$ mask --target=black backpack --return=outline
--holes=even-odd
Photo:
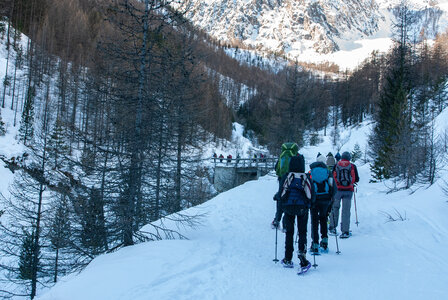
[[[340,161],[335,167],[336,175],[336,179],[338,184],[338,188],[348,188],[353,187],[352,179],[352,164],[348,162],[348,163],[344,161]]]

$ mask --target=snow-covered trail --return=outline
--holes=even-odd
[[[448,290],[448,260],[446,256],[448,245],[448,206],[437,185],[427,190],[420,190],[411,195],[406,192],[384,194],[384,185],[368,183],[368,167],[362,165],[359,169],[361,180],[357,195],[359,227],[355,225],[354,208],[352,204],[352,224],[353,236],[346,240],[339,240],[341,255],[335,254],[335,238],[330,236],[330,253],[316,257],[319,266],[304,276],[296,276],[296,269],[285,269],[273,262],[275,232],[269,226],[274,214],[275,205],[272,196],[277,187],[276,178],[269,175],[221,194],[210,201],[188,211],[207,214],[198,230],[181,230],[191,239],[143,243],[97,258],[80,274],[66,278],[39,298],[43,300],[94,299],[132,299],[136,300],[151,299],[294,299],[298,297],[313,297],[330,299],[444,299]],[[382,211],[395,215],[395,208],[408,220],[387,223]],[[279,232],[278,259],[283,257],[285,235]],[[294,254],[294,262],[298,264],[298,257]]]

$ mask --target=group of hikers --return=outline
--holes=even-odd
[[[253,162],[256,162],[257,160],[261,162],[266,162],[266,156],[262,153],[258,154],[257,156],[256,152],[253,156]],[[222,154],[221,153],[218,157],[216,153],[216,152],[212,155],[214,161],[216,164],[216,159],[219,159],[219,162],[222,163],[224,159],[224,155]],[[233,157],[230,153],[226,158],[227,163],[231,163]],[[240,154],[237,153],[236,159],[236,163],[238,163],[241,158]]]
[[[216,164],[216,159],[218,158],[220,159],[218,160],[222,163],[224,159],[224,155],[222,154],[219,155],[219,158],[216,153],[214,153],[213,156],[214,161]],[[230,154],[228,155],[227,156],[227,163],[230,163],[232,159],[233,158],[231,154]],[[241,159],[240,158],[240,156],[238,153],[237,155],[237,160]]]
[[[293,268],[292,258],[294,249],[293,243],[294,235],[294,223],[297,218],[299,260],[300,264],[299,274],[306,272],[312,265],[306,258],[307,248],[307,229],[309,210],[311,214],[311,235],[312,241],[310,249],[311,254],[316,255],[328,252],[328,234],[337,235],[339,212],[342,200],[341,231],[340,239],[350,238],[350,220],[351,200],[359,177],[356,165],[350,162],[351,156],[350,152],[337,153],[335,157],[331,152],[325,157],[319,152],[315,162],[311,163],[309,172],[305,173],[305,160],[303,155],[298,152],[298,145],[294,143],[283,143],[282,151],[275,168],[279,183],[279,187],[273,199],[277,202],[275,217],[271,224],[272,228],[279,229],[282,222],[282,228],[286,235],[285,240],[285,254],[281,262],[284,267]],[[319,244],[319,226],[320,228],[321,239]],[[327,228],[328,220],[330,226]]]

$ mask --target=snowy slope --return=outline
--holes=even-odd
[[[19,127],[19,121],[16,122],[16,126],[14,128],[14,119],[20,120],[21,116],[21,112],[16,112],[10,109],[12,96],[10,90],[7,88],[5,99],[5,108],[0,108],[2,119],[5,124],[6,132],[5,136],[0,136],[0,156],[8,159],[19,156],[23,154],[24,148],[16,139]],[[0,193],[5,197],[9,194],[8,189],[9,184],[12,182],[13,178],[11,171],[4,166],[3,162],[0,161]],[[5,75],[7,60],[6,58],[8,53],[4,41],[0,39],[0,78],[1,82],[0,86],[1,90],[0,94],[3,98],[3,82]],[[14,69],[14,64],[16,53],[11,46],[8,76],[11,76]],[[26,46],[26,39],[22,35],[21,40],[22,47]],[[23,71],[19,70],[17,72],[17,77],[22,76]]]
[[[116,299],[292,299],[300,298],[311,299],[444,299],[448,290],[448,260],[445,255],[448,244],[448,219],[446,215],[448,204],[437,184],[427,189],[420,189],[411,195],[406,191],[388,194],[383,183],[369,183],[369,167],[358,165],[361,179],[356,197],[359,221],[359,228],[355,224],[354,209],[352,205],[352,223],[353,237],[347,240],[339,240],[340,256],[335,253],[335,239],[330,236],[330,253],[317,257],[318,267],[304,276],[298,277],[295,270],[285,269],[273,262],[275,232],[269,226],[274,214],[275,202],[271,199],[277,187],[276,177],[268,175],[221,194],[204,204],[188,210],[190,214],[205,213],[201,227],[196,230],[181,228],[181,232],[188,236],[190,240],[175,240],[144,243],[98,257],[81,273],[64,279],[51,289],[41,294],[40,300],[103,299],[111,300]],[[352,130],[350,141],[343,146],[342,150],[351,150],[354,142],[365,143],[368,126]],[[332,147],[325,140],[322,146],[302,149],[308,164],[315,158],[317,151],[325,152]],[[403,221],[388,222],[384,212],[395,216],[397,212],[407,219]],[[279,233],[279,259],[283,257],[284,234]],[[440,118],[446,118],[445,112]]]

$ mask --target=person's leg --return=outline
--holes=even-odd
[[[300,253],[306,253],[307,239],[307,233],[308,213],[308,209],[304,209],[302,214],[297,217],[298,224],[296,225],[298,226],[299,242],[298,248]]]
[[[283,221],[285,226],[286,231],[285,242],[285,260],[290,261],[292,260],[292,257],[294,249],[293,245],[294,227],[294,221],[295,217],[296,216],[285,213],[283,217]]]
[[[330,228],[332,229],[337,228],[339,216],[339,212],[341,201],[341,191],[337,191],[334,197],[334,200],[332,210],[330,216]]]
[[[298,221],[299,243],[299,255],[300,263],[301,267],[304,267],[310,264],[306,257],[307,235],[308,212],[308,209],[305,209],[303,213],[297,217]]]
[[[319,241],[318,229],[319,221],[319,209],[317,206],[311,209],[311,235],[313,243],[318,243]]]
[[[344,234],[344,232],[348,233],[349,232],[350,224],[350,219],[351,201],[353,193],[354,192],[348,191],[344,191],[342,195],[342,202],[341,223],[341,230]]]
[[[321,238],[328,238],[328,230],[327,226],[328,216],[327,214],[328,210],[328,204],[322,204],[318,206],[319,210],[319,214],[320,228]]]

